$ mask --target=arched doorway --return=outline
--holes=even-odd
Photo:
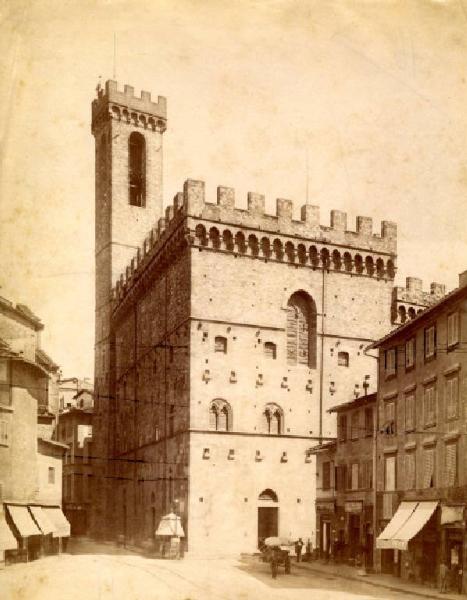
[[[262,491],[258,498],[258,546],[261,541],[268,537],[277,536],[278,534],[278,522],[279,512],[278,499],[277,495],[273,490],[268,488]]]

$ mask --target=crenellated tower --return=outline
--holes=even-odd
[[[107,81],[104,88],[97,87],[97,96],[92,103],[92,133],[95,139],[95,268],[96,294],[95,333],[96,455],[102,459],[96,469],[96,496],[103,502],[112,497],[111,490],[104,491],[111,479],[106,471],[112,443],[112,389],[111,367],[113,350],[110,323],[112,308],[112,288],[155,222],[162,216],[162,193],[163,135],[166,128],[166,98],[158,96],[157,102],[151,100],[150,92],[142,91],[140,97],[135,96],[133,87],[126,84],[121,92],[115,81]],[[103,522],[100,514],[107,508],[102,505],[96,508],[95,521],[96,525]],[[95,531],[99,535],[105,536],[105,531]]]

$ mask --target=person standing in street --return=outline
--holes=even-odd
[[[302,539],[301,537],[295,542],[295,546],[296,558],[297,562],[300,562],[300,560],[302,549],[304,544]]]

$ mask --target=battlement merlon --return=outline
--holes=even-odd
[[[322,245],[338,245],[353,249],[358,257],[359,252],[386,254],[394,270],[397,246],[397,224],[384,220],[381,225],[381,235],[372,234],[372,218],[357,216],[356,231],[347,231],[347,216],[345,212],[335,210],[331,211],[331,227],[320,226],[320,207],[307,204],[301,207],[301,221],[292,219],[293,201],[285,199],[276,199],[276,215],[265,214],[265,196],[257,193],[248,192],[248,210],[235,208],[235,189],[221,186],[217,188],[217,204],[205,202],[205,185],[203,181],[186,180],[182,191],[174,195],[173,204],[166,207],[165,217],[161,217],[151,230],[133,259],[121,275],[113,292],[115,299],[120,300],[131,286],[133,280],[162,248],[171,235],[177,230],[183,237],[191,226],[179,227],[187,219],[211,221],[213,228],[222,227],[255,230],[261,235],[274,235],[298,238]],[[395,278],[393,272],[389,278]]]
[[[189,216],[241,226],[272,233],[279,233],[307,239],[314,239],[319,242],[331,243],[393,255],[397,254],[397,224],[390,221],[382,221],[380,235],[373,234],[373,222],[371,217],[358,216],[356,220],[356,231],[348,231],[347,226],[347,213],[336,210],[331,211],[330,227],[320,225],[320,207],[306,204],[301,207],[300,220],[293,220],[293,201],[285,199],[276,199],[276,215],[265,214],[265,196],[256,193],[248,192],[248,210],[235,208],[235,192],[232,188],[218,187],[216,203],[206,202],[204,181],[187,180],[184,185],[183,197],[185,211]]]
[[[140,97],[135,96],[134,89],[131,85],[124,85],[124,90],[119,92],[117,82],[112,80],[107,80],[104,88],[98,88],[97,92],[97,96],[92,103],[92,129],[101,118],[102,114],[108,113],[112,117],[120,119],[125,119],[129,122],[133,121],[137,125],[145,126],[151,125],[165,131],[167,118],[167,103],[166,98],[162,96],[158,96],[157,102],[151,101],[151,93],[146,91],[141,91]]]
[[[427,307],[439,301],[446,293],[446,285],[434,282],[430,283],[430,292],[423,290],[423,282],[421,279],[414,277],[406,277],[406,287],[399,286],[395,287],[394,290],[395,301],[399,303],[413,304],[418,306]]]

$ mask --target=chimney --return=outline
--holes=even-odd
[[[459,274],[459,287],[463,287],[467,286],[467,270],[465,270],[465,271]]]

